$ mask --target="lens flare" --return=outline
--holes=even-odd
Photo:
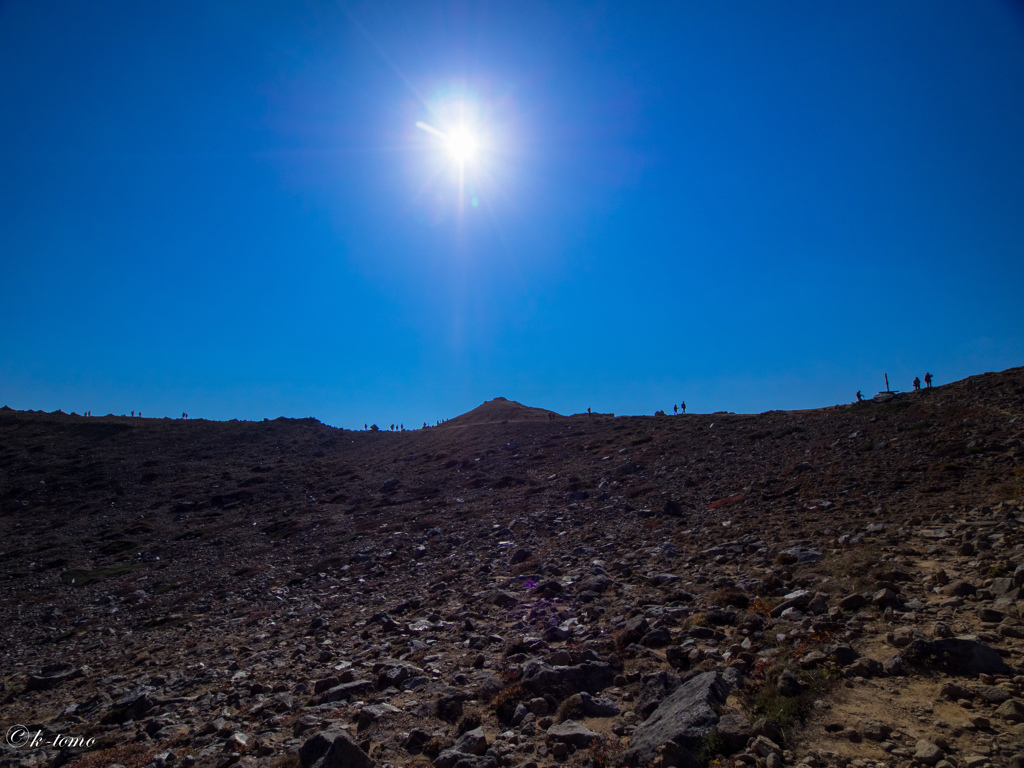
[[[460,127],[447,136],[449,150],[455,160],[462,164],[470,161],[474,158],[477,146],[474,138],[470,132],[464,128]]]

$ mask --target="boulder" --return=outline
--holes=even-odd
[[[599,735],[574,720],[568,720],[552,725],[547,731],[548,742],[560,742],[579,749],[584,749],[590,746],[595,740],[599,739]]]
[[[372,768],[375,764],[344,730],[334,730],[321,732],[306,740],[299,750],[299,760],[302,768]]]
[[[962,597],[974,594],[977,590],[975,586],[963,580],[956,580],[938,588],[937,592],[941,595],[951,597]]]
[[[113,703],[101,722],[106,725],[115,724],[119,725],[131,720],[140,720],[162,700],[155,695],[154,688],[147,686],[143,686],[125,695]]]
[[[926,765],[936,765],[944,756],[943,751],[933,742],[926,740],[919,740],[916,745],[916,750],[913,757],[917,761]]]
[[[824,650],[829,660],[840,666],[847,666],[852,664],[858,659],[860,654],[850,645],[846,643],[828,645]]]
[[[806,607],[814,597],[814,594],[808,590],[798,590],[785,595],[782,601],[770,611],[771,618],[779,618],[784,612],[790,608],[796,608],[798,609]]]
[[[490,603],[501,608],[509,608],[516,605],[518,601],[517,597],[513,594],[505,590],[495,589],[486,593],[485,599]]]
[[[37,691],[48,690],[58,686],[66,681],[80,677],[84,674],[81,669],[75,668],[66,663],[49,665],[36,674],[30,674],[25,684],[25,691]]]
[[[580,693],[583,713],[586,717],[613,717],[620,714],[620,709],[611,699],[596,699],[586,692]]]
[[[459,737],[454,747],[456,751],[466,754],[480,756],[486,752],[488,746],[485,734],[482,727],[467,731]]]
[[[729,752],[735,752],[744,749],[753,734],[750,722],[741,714],[733,712],[721,716],[717,729],[718,733]]]
[[[952,674],[975,676],[982,674],[1001,675],[1013,674],[1013,670],[1008,666],[993,648],[973,637],[958,637],[932,641],[916,640],[910,644],[900,656],[906,662],[941,669]]]
[[[523,667],[523,684],[526,689],[537,695],[548,693],[561,697],[584,691],[591,693],[597,693],[613,684],[615,672],[610,664],[602,662],[588,662],[578,665],[553,667],[539,660],[530,660]]]
[[[636,616],[628,621],[620,632],[621,644],[624,646],[638,642],[650,629],[648,622],[643,616]]]
[[[669,694],[676,690],[681,685],[681,678],[673,673],[662,670],[657,672],[644,675],[641,680],[641,689],[636,701],[635,710],[642,718],[647,718],[656,710]]]
[[[864,595],[858,593],[854,593],[845,597],[839,602],[838,607],[845,612],[855,611],[860,609],[867,605],[868,601]]]
[[[1024,722],[1024,701],[1017,699],[1009,699],[1000,705],[995,711],[995,715],[1009,722]]]
[[[362,696],[374,692],[374,683],[368,680],[357,680],[333,687],[321,695],[319,703],[324,703],[342,701],[346,701],[354,697]]]
[[[583,579],[575,584],[577,591],[588,591],[598,593],[603,593],[613,586],[614,582],[608,577],[603,575],[595,575]]]
[[[659,648],[671,645],[672,641],[671,631],[664,627],[659,627],[645,634],[639,644],[649,648]]]
[[[633,735],[630,748],[624,753],[624,759],[631,767],[654,761],[663,747],[664,762],[682,768],[697,768],[700,764],[697,757],[702,742],[720,721],[716,710],[724,705],[729,692],[729,686],[719,672],[705,672],[694,677],[671,693],[646,720],[638,726]]]

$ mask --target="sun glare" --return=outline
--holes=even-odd
[[[475,130],[480,124],[461,114],[454,114],[447,121],[442,113],[439,122],[446,130],[422,121],[416,121],[416,127],[432,137],[427,143],[441,152],[431,161],[436,173],[447,175],[457,183],[458,207],[461,211],[466,203],[475,208],[480,204],[476,191],[478,180],[486,172],[487,158],[491,150],[491,143],[486,138],[489,134],[480,134]],[[465,112],[464,106],[458,112]]]
[[[471,133],[464,128],[459,128],[452,132],[448,137],[448,142],[449,150],[455,160],[460,163],[464,163],[472,160],[475,154],[476,148],[476,143]]]

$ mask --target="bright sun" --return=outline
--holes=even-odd
[[[449,150],[455,160],[461,163],[465,163],[473,159],[476,149],[476,143],[471,133],[464,128],[458,128],[450,133],[447,138]]]
[[[473,184],[467,184],[467,174],[474,177],[481,171],[477,159],[481,146],[476,135],[463,124],[447,132],[441,130],[425,122],[419,121],[414,125],[419,129],[429,134],[442,142],[439,146],[447,150],[449,161],[446,167],[455,172],[457,177],[459,201],[459,208],[462,208],[467,188],[471,190],[470,199],[473,207],[478,206],[478,199],[472,191]]]

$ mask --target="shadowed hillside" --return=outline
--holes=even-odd
[[[442,426],[411,432],[350,432],[307,420],[207,422],[0,411],[0,625],[4,721],[97,739],[90,749],[8,748],[4,764],[199,765],[302,765],[538,766],[723,764],[888,765],[911,764],[1008,765],[1017,753],[1023,721],[1024,585],[1024,368],[873,402],[808,411],[647,417],[557,416],[498,397]]]
[[[444,422],[444,427],[490,424],[499,424],[549,420],[553,417],[561,417],[554,412],[539,408],[529,407],[502,397],[497,397],[462,415]]]

